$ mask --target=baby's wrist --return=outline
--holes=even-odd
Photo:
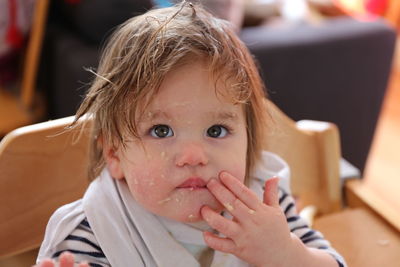
[[[268,259],[264,259],[263,263],[255,266],[260,267],[267,267],[276,266],[283,267],[304,266],[308,266],[302,263],[306,262],[303,257],[308,253],[307,248],[297,236],[290,232],[290,240],[287,244],[286,248],[281,248],[281,258],[275,258],[274,260]]]
[[[286,258],[291,262],[287,262],[284,266],[290,267],[295,266],[306,266],[311,267],[316,266],[314,267],[324,266],[328,267],[329,266],[337,266],[336,260],[330,255],[324,251],[314,248],[307,247],[295,234],[291,233],[292,244],[293,246],[291,252],[291,257]]]
[[[308,266],[307,264],[309,261],[310,256],[310,252],[308,251],[308,247],[306,247],[299,237],[292,233],[290,233],[290,241],[291,239],[290,245],[287,250],[288,253],[285,255],[291,255],[286,257],[285,258],[285,262],[282,263],[282,266],[288,267],[299,266]]]

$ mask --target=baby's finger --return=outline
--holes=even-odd
[[[274,177],[270,179],[269,179],[265,182],[264,201],[265,204],[274,207],[279,207],[278,187],[279,179],[278,177]]]
[[[203,236],[205,241],[208,246],[215,250],[217,250],[226,253],[233,253],[236,247],[235,243],[231,240],[232,239],[219,237],[209,232],[203,232]]]
[[[237,197],[224,185],[218,181],[213,179],[208,182],[207,187],[209,190],[216,198],[227,210],[230,214],[236,218],[240,222],[245,222],[249,220],[249,214],[253,214],[254,210],[248,207]]]
[[[223,171],[220,175],[220,179],[223,184],[238,198],[248,207],[251,209],[255,210],[261,202],[257,195],[242,183],[235,177],[229,173],[225,171]]]
[[[42,261],[36,265],[33,266],[35,267],[54,267],[55,265],[54,261],[50,259],[46,259]]]
[[[60,267],[73,267],[74,265],[74,255],[69,252],[63,252],[60,257],[59,259],[60,265]]]
[[[224,235],[233,239],[234,238],[239,234],[240,234],[240,228],[238,224],[222,216],[207,206],[203,206],[200,211],[203,218],[211,227]]]

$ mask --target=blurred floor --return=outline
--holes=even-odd
[[[370,186],[387,204],[400,211],[400,198],[399,194],[400,190],[400,38],[398,38],[397,43],[396,55],[393,64],[393,70],[388,89],[382,109],[370,154],[368,160],[364,177],[364,182]]]

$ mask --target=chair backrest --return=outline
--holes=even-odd
[[[339,164],[341,156],[339,131],[335,125],[331,123],[318,121],[304,121],[294,122],[282,112],[271,102],[267,101],[267,110],[270,114],[270,120],[267,126],[268,135],[264,145],[264,149],[275,153],[279,155],[289,164],[291,171],[291,184],[292,194],[299,199],[302,207],[311,205],[316,207],[318,214],[327,214],[341,209],[341,189]]]
[[[88,161],[89,129],[85,130],[78,142],[73,143],[77,133],[71,132],[60,134],[66,126],[72,122],[73,116],[61,119],[37,124],[20,128],[8,134],[0,144],[0,257],[8,256],[37,247],[42,241],[47,222],[51,214],[60,206],[80,198],[88,185],[87,170]],[[314,130],[302,130],[271,103],[267,101],[267,108],[271,119],[268,125],[269,135],[265,143],[265,149],[277,153],[287,161],[292,169],[292,178],[291,182],[293,193],[300,198],[303,205],[314,204],[321,213],[327,213],[339,208],[340,204],[339,163],[339,139],[337,130],[333,124],[324,123],[322,129]]]
[[[44,116],[45,105],[42,97],[35,92],[37,74],[39,63],[47,16],[49,0],[39,0],[35,1],[31,27],[30,32],[22,62],[21,75],[21,79],[18,84],[18,90],[7,89],[0,87],[0,135],[1,137],[12,130],[23,125],[31,124],[38,121]]]
[[[61,119],[45,122],[16,129],[3,138],[0,145],[0,258],[9,256],[35,248],[42,242],[46,225],[48,220],[57,207],[81,198],[89,182],[87,178],[88,150],[88,134],[83,133],[80,141],[74,144],[75,132],[59,133],[73,121],[73,116]]]

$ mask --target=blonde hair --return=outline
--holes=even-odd
[[[264,137],[263,127],[265,123],[264,92],[263,84],[253,59],[245,45],[239,40],[234,31],[227,22],[214,17],[201,7],[187,2],[168,8],[151,10],[144,14],[130,19],[120,26],[111,37],[103,52],[101,60],[93,82],[77,113],[72,127],[78,126],[78,119],[86,114],[93,118],[93,126],[89,175],[91,179],[96,178],[105,164],[102,154],[102,143],[106,143],[115,148],[124,144],[127,137],[139,138],[137,130],[137,119],[157,92],[163,79],[169,71],[181,64],[190,64],[187,59],[200,58],[207,60],[211,74],[217,79],[223,79],[230,84],[227,94],[237,103],[243,104],[247,123],[248,146],[247,151],[247,176],[260,156],[261,148],[261,141]],[[103,142],[98,141],[99,136]]]

